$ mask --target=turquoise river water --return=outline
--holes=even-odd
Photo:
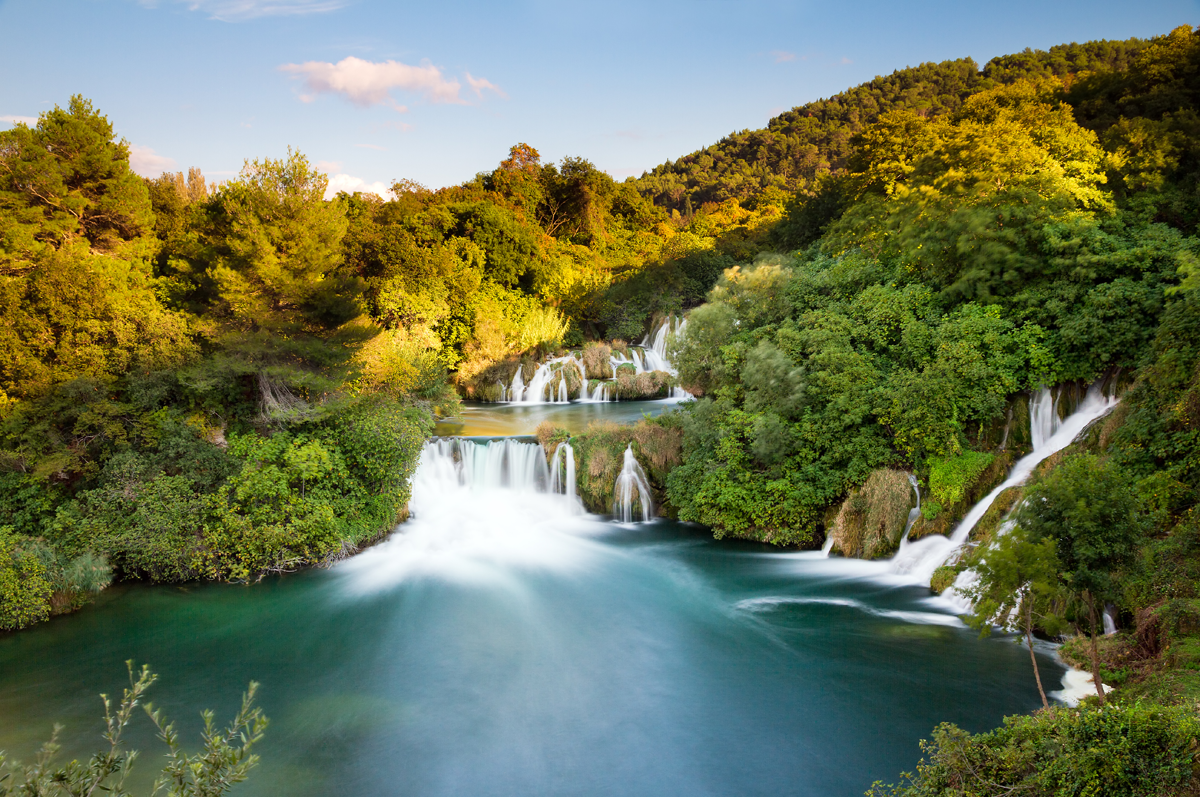
[[[886,575],[877,565],[712,538],[706,529],[663,520],[626,526],[576,511],[563,496],[500,483],[463,485],[426,464],[414,482],[413,518],[390,539],[329,570],[310,570],[250,585],[121,586],[107,591],[96,605],[22,633],[0,636],[0,749],[27,759],[58,720],[68,754],[100,748],[100,692],[120,692],[126,659],[149,663],[162,677],[151,698],[182,724],[188,744],[196,745],[202,707],[229,718],[247,681],[261,681],[261,703],[271,720],[259,767],[235,795],[852,795],[913,768],[920,754],[917,742],[944,720],[977,732],[1039,705],[1027,651],[1004,638],[980,639],[924,589]],[[474,407],[456,433],[469,435],[528,434],[544,414]],[[157,768],[160,748],[143,716],[131,728],[143,784]],[[583,423],[604,409],[575,404],[557,409],[568,423]],[[658,402],[613,407],[622,421],[670,407]],[[1042,676],[1055,685],[1064,669],[1044,656]]]

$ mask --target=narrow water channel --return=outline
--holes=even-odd
[[[707,530],[667,521],[627,525],[575,512],[564,497],[497,479],[473,486],[423,466],[414,481],[413,516],[391,539],[336,567],[271,579],[256,585],[129,586],[110,590],[94,608],[0,640],[0,748],[26,758],[49,733],[52,717],[66,725],[63,742],[72,755],[99,747],[100,691],[118,692],[126,659],[149,663],[163,678],[152,695],[197,743],[199,709],[210,706],[228,718],[247,680],[262,681],[262,704],[272,720],[259,767],[237,795],[851,795],[915,765],[919,742],[942,720],[978,731],[1039,705],[1026,651],[1004,639],[980,639],[923,589],[881,575],[878,566],[713,539]],[[132,738],[147,753],[138,765],[147,778],[160,751],[140,718]],[[480,408],[480,417],[513,435],[533,431],[510,423]],[[1056,682],[1063,669],[1046,658],[1042,676]]]

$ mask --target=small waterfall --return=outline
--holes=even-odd
[[[550,468],[551,474],[551,492],[562,493],[566,496],[568,503],[574,511],[582,511],[582,506],[577,494],[577,487],[574,452],[568,441],[564,441],[555,448]]]
[[[645,366],[648,370],[658,370],[677,375],[677,371],[667,357],[666,349],[669,336],[672,332],[678,336],[682,335],[687,323],[686,319],[676,319],[672,316],[668,316],[643,342]]]
[[[915,475],[909,474],[908,480],[914,492],[916,499],[916,506],[910,510],[907,518],[905,527],[899,545],[899,549],[901,552],[905,550],[909,543],[909,536],[911,529],[920,515],[920,509],[921,499],[918,482]]]
[[[974,527],[1004,490],[1022,484],[1042,461],[1069,445],[1091,423],[1111,411],[1119,400],[1105,395],[1098,381],[1090,387],[1085,397],[1073,414],[1062,420],[1058,420],[1053,395],[1050,389],[1043,387],[1030,403],[1031,436],[1033,451],[1015,463],[1006,479],[973,507],[954,530],[950,538],[937,535],[926,537],[902,547],[892,561],[893,572],[909,575],[928,585],[934,571],[949,560],[967,541]]]
[[[1117,633],[1117,629],[1115,621],[1115,607],[1111,604],[1107,604],[1103,614],[1103,626],[1105,635],[1110,636]]]
[[[634,456],[630,444],[626,450],[622,469],[615,483],[613,513],[623,523],[633,523],[634,491],[636,488],[642,523],[654,518],[652,501],[647,477]]]
[[[669,335],[673,333],[678,338],[683,335],[687,324],[687,318],[677,319],[669,315],[654,331],[642,341],[645,370],[657,370],[664,371],[674,376],[678,375],[677,370],[669,360],[666,351]],[[672,389],[671,397],[681,399],[692,398],[691,394],[682,388],[677,386]]]
[[[549,360],[539,365],[527,386],[521,382],[521,369],[519,368],[514,376],[511,388],[503,399],[511,403],[541,404],[546,403],[565,403],[569,402],[564,375],[560,368],[556,369],[552,366],[574,359],[568,356]],[[555,378],[559,379],[557,390],[555,386]]]
[[[522,402],[525,392],[525,386],[522,380],[522,367],[518,365],[507,394],[507,401],[517,403]]]
[[[821,550],[822,556],[829,558],[834,542],[833,534],[829,534],[826,538]]]

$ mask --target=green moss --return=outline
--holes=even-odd
[[[957,569],[951,566],[940,566],[932,574],[930,587],[933,592],[939,595],[952,585],[957,577]]]
[[[957,456],[934,460],[930,468],[929,484],[932,500],[938,504],[951,505],[961,502],[967,493],[996,457],[991,453],[972,451],[966,451]]]

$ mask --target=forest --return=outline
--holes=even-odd
[[[1054,751],[1126,745],[1157,752],[1120,774],[1099,753],[1078,766],[1132,794],[1191,794],[1196,787],[1200,646],[1200,34],[1186,26],[1154,39],[1079,43],[996,58],[980,68],[969,58],[908,68],[794,110],[621,183],[579,156],[544,164],[536,148],[519,142],[497,166],[460,185],[434,190],[400,178],[387,199],[362,193],[325,199],[328,179],[297,151],[246,162],[239,177],[215,185],[197,169],[146,180],[129,170],[129,148],[102,112],[81,96],[0,134],[0,630],[21,629],[83,606],[114,580],[241,581],[341,560],[389,533],[406,516],[410,478],[433,424],[527,364],[575,350],[642,339],[661,318],[687,313],[687,334],[671,340],[680,383],[696,400],[626,436],[599,430],[579,448],[631,445],[644,460],[668,512],[727,536],[811,549],[835,533],[842,555],[882,557],[896,549],[895,473],[915,472],[930,495],[914,535],[937,533],[994,480],[1015,408],[1039,386],[1109,380],[1123,399],[1109,419],[1037,476],[1005,544],[1011,571],[964,559],[942,575],[943,587],[968,565],[984,569],[976,593],[979,618],[1028,612],[1028,634],[1082,633],[1066,654],[1118,687],[1114,717],[1061,710],[1018,719],[988,735],[940,727],[916,776],[879,794],[1119,793],[1062,789],[1083,770],[1064,771]],[[1127,632],[1096,641],[1103,607],[1111,606]],[[964,773],[983,773],[995,789],[963,790]]]

